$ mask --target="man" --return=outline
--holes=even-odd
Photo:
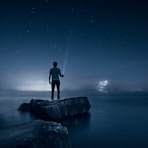
[[[49,84],[51,84],[52,91],[51,98],[53,101],[54,99],[54,94],[55,84],[57,88],[57,98],[60,99],[60,81],[59,76],[62,77],[63,77],[65,76],[61,74],[61,70],[58,68],[57,67],[57,62],[53,62],[53,68],[50,69],[49,78]],[[50,80],[52,76],[52,83]]]

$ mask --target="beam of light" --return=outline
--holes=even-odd
[[[65,51],[64,58],[63,68],[62,73],[65,74],[67,62],[68,62],[68,59],[71,47],[70,49],[71,45],[69,44],[71,43],[70,39],[71,35],[70,34],[67,42],[67,47]]]
[[[63,67],[62,74],[65,74],[66,67],[68,59],[69,54],[69,50],[70,48],[68,46],[66,52],[65,50],[64,62]]]

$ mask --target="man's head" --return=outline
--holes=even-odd
[[[53,62],[53,66],[56,67],[57,67],[57,62]]]

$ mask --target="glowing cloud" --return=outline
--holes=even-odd
[[[103,80],[105,81],[99,81],[98,84],[99,91],[103,92],[103,90],[104,92],[107,85],[108,87],[108,82],[109,84],[108,80]]]

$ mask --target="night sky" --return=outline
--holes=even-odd
[[[148,2],[145,0],[117,0],[65,0],[6,0],[1,0],[0,3],[0,90],[10,89],[27,90],[50,90],[50,86],[48,82],[49,69],[51,68],[54,61],[58,61],[58,65],[65,77],[61,79],[61,90],[99,90],[100,82],[106,82],[110,90],[126,89],[131,90],[148,90]]]

